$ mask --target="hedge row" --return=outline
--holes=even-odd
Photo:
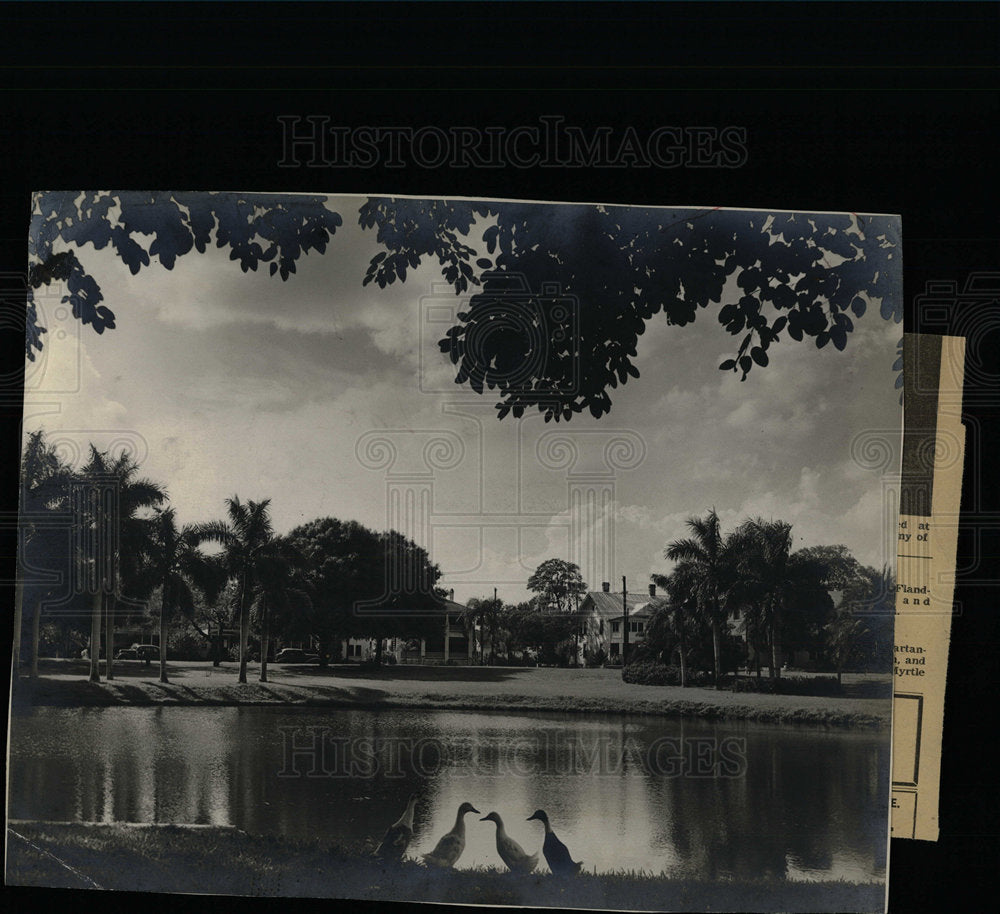
[[[845,694],[844,688],[838,684],[836,677],[826,676],[784,676],[779,679],[748,677],[736,678],[729,674],[724,680],[724,688],[737,692],[825,697],[841,696]],[[631,663],[624,668],[623,679],[627,682],[646,685],[664,685],[675,686],[681,683],[680,669],[675,666],[668,666],[656,661],[642,660]],[[685,683],[689,686],[710,686],[714,684],[714,675],[708,671],[688,670]]]
[[[648,685],[681,685],[681,675],[679,667],[665,665],[656,661],[643,660],[630,663],[623,671],[623,679],[627,682]],[[691,686],[700,686],[709,685],[714,682],[714,676],[709,672],[688,670],[686,676],[686,685]]]

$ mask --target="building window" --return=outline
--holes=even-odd
[[[610,646],[610,656],[614,658],[614,657],[618,657],[619,653],[619,647],[618,643],[612,643]]]
[[[612,620],[611,627],[612,633],[617,634],[620,628],[620,620]]]
[[[599,634],[602,635],[604,634],[604,620],[600,618],[599,623]]]

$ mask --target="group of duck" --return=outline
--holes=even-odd
[[[453,828],[440,839],[433,850],[421,856],[426,865],[441,868],[452,868],[464,851],[466,842],[465,817],[468,813],[480,813],[471,803],[463,802],[459,807]],[[507,834],[501,816],[495,810],[479,820],[495,822],[497,852],[505,865],[513,873],[530,874],[538,864],[539,853],[528,854],[521,845]],[[418,795],[412,794],[401,817],[389,827],[375,852],[375,856],[387,860],[401,860],[414,836],[413,821]],[[554,875],[574,875],[580,872],[583,863],[573,861],[567,846],[553,833],[546,811],[538,809],[526,821],[538,820],[544,825],[544,838],[541,851],[549,868]]]

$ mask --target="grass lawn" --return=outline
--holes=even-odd
[[[882,911],[884,895],[883,883],[805,882],[765,879],[749,882],[700,880],[639,873],[587,874],[562,879],[545,873],[518,877],[492,868],[442,871],[428,869],[410,860],[394,865],[381,863],[355,849],[331,846],[319,841],[299,841],[250,835],[235,828],[172,826],[96,825],[12,822],[8,831],[8,884],[78,888],[268,896],[328,897],[368,900],[405,900],[471,904],[558,907],[585,909],[684,911],[752,910],[757,911]]]
[[[504,667],[388,666],[365,672],[354,666],[269,665],[269,683],[257,682],[259,667],[251,664],[246,685],[236,683],[236,663],[214,667],[208,662],[169,663],[170,683],[158,683],[158,665],[147,667],[137,662],[118,662],[113,682],[90,683],[86,678],[90,666],[83,660],[42,660],[38,680],[20,679],[17,700],[30,703],[61,706],[271,704],[381,708],[441,708],[465,710],[539,710],[572,713],[625,713],[876,728],[889,727],[891,708],[888,700],[737,693],[725,690],[641,685],[622,682],[620,670]]]

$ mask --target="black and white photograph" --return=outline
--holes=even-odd
[[[604,910],[884,911],[888,876],[891,706],[902,382],[902,247],[905,228],[897,215],[696,205],[659,206],[335,193],[215,191],[37,191],[32,198],[14,653],[9,741],[6,880],[10,885]]]

